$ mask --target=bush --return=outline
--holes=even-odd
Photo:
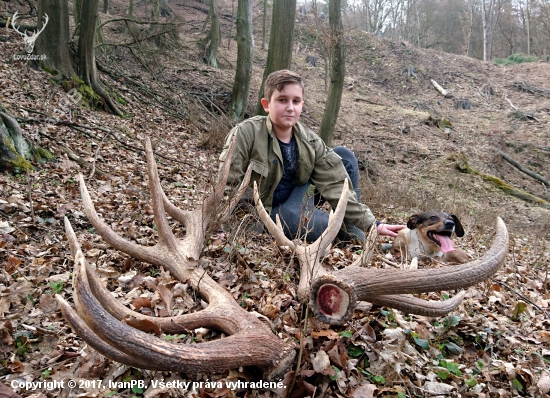
[[[537,62],[538,58],[535,56],[527,56],[523,54],[519,53],[520,54],[513,54],[509,56],[506,58],[496,58],[492,61],[498,64],[505,65],[511,65],[523,63],[528,62]]]

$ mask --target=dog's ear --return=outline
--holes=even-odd
[[[455,223],[455,232],[458,237],[460,237],[464,236],[465,233],[460,221],[456,215],[452,214],[451,215]]]
[[[409,219],[407,223],[407,227],[412,230],[415,229],[418,224],[419,216],[421,215],[417,214],[413,214]]]

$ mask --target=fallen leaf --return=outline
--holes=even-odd
[[[311,360],[312,365],[314,369],[317,373],[323,373],[326,369],[330,367],[330,360],[328,354],[323,350],[319,350],[317,353]]]
[[[10,275],[14,273],[20,265],[21,261],[15,257],[11,256],[10,256],[7,263],[6,268],[7,271]]]
[[[317,331],[313,331],[312,330],[311,335],[313,339],[317,339],[321,337],[325,337],[332,340],[338,339],[339,337],[338,333],[330,329],[326,329],[328,330],[322,330],[318,332]]]
[[[134,298],[131,303],[134,307],[137,311],[138,310],[144,307],[149,308],[151,308],[151,302],[150,298],[144,297],[136,297],[138,298]]]
[[[373,384],[363,384],[356,388],[350,395],[351,398],[372,398],[374,397],[374,393],[377,389],[377,386]]]
[[[39,304],[39,308],[46,313],[52,312],[57,310],[58,306],[57,302],[53,296],[49,294],[43,294],[40,298]]]
[[[173,294],[171,290],[162,283],[157,286],[157,289],[166,310],[170,315],[171,310]]]

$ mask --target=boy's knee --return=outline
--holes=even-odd
[[[333,151],[337,154],[344,160],[357,163],[357,161],[356,157],[352,151],[346,147],[342,146],[338,146],[333,148]]]

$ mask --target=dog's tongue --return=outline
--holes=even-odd
[[[450,252],[455,250],[449,237],[444,235],[437,235],[437,238],[441,244],[441,251],[444,253]]]

